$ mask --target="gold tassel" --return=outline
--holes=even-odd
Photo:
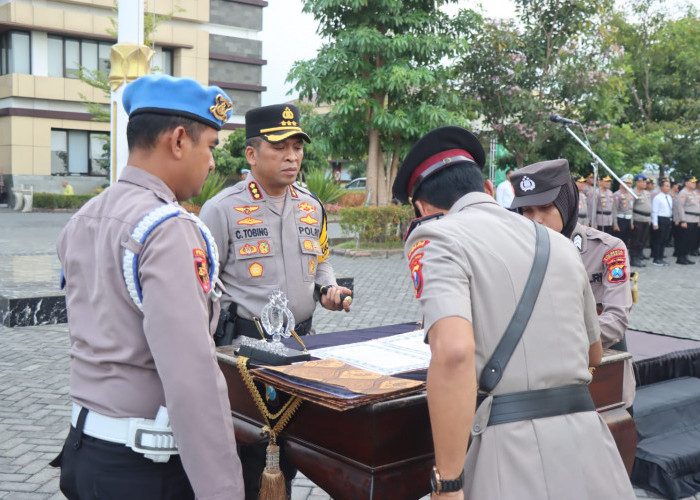
[[[261,477],[261,485],[259,493],[259,500],[286,500],[287,496],[285,478],[280,468],[279,463],[280,455],[279,448],[271,439],[266,451],[266,466]]]

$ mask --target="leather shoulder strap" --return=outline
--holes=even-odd
[[[494,389],[499,382],[506,367],[528,323],[539,293],[548,263],[550,251],[549,236],[545,227],[533,221],[536,231],[536,248],[534,261],[525,287],[512,318],[493,354],[484,367],[479,380],[479,390],[489,393]]]

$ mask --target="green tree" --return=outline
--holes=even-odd
[[[231,133],[224,141],[221,147],[217,147],[213,152],[215,163],[215,170],[224,177],[229,177],[241,173],[242,168],[249,168],[245,155],[245,128],[238,128]]]
[[[469,115],[454,112],[461,103],[456,93],[451,92],[448,71],[443,62],[446,58],[453,57],[463,45],[453,21],[439,9],[453,0],[304,0],[304,11],[312,14],[319,23],[319,33],[325,41],[313,60],[296,62],[288,77],[303,98],[316,103],[332,106],[329,113],[312,117],[308,126],[310,133],[327,153],[332,152],[334,157],[367,162],[367,184],[370,203],[384,205],[390,201],[390,190],[401,159],[407,147],[429,129],[448,123],[464,124]],[[477,26],[482,20],[474,14],[471,26]]]
[[[587,121],[609,122],[621,114],[619,96],[623,78],[621,51],[612,41],[610,31],[604,21],[610,13],[613,1],[609,0],[515,0],[519,19],[486,21],[481,30],[473,32],[469,49],[456,64],[457,73],[462,75],[459,88],[465,98],[476,96],[484,122],[484,127],[496,134],[498,141],[513,153],[517,166],[542,159],[541,148],[547,143],[566,140],[547,119],[553,112]]]

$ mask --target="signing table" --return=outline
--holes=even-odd
[[[284,449],[290,461],[307,477],[335,499],[420,498],[430,492],[429,472],[434,462],[426,395],[424,391],[390,400],[372,403],[344,411],[337,411],[305,400],[282,432]],[[629,472],[633,463],[636,440],[634,424],[622,401],[622,380],[624,360],[630,355],[606,350],[602,366],[595,371],[593,381],[589,387],[596,406],[611,430]],[[240,375],[233,346],[217,348],[219,364],[227,382],[237,440],[242,443],[255,443],[262,439],[260,430],[264,424],[259,412]],[[407,332],[419,327],[414,323],[303,337],[309,349],[357,342]],[[409,378],[426,376],[423,372],[407,374]]]

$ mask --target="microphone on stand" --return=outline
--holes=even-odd
[[[571,125],[579,125],[581,124],[577,121],[563,117],[560,116],[556,114],[552,114],[551,116],[550,114],[549,120],[556,123],[559,123]]]

